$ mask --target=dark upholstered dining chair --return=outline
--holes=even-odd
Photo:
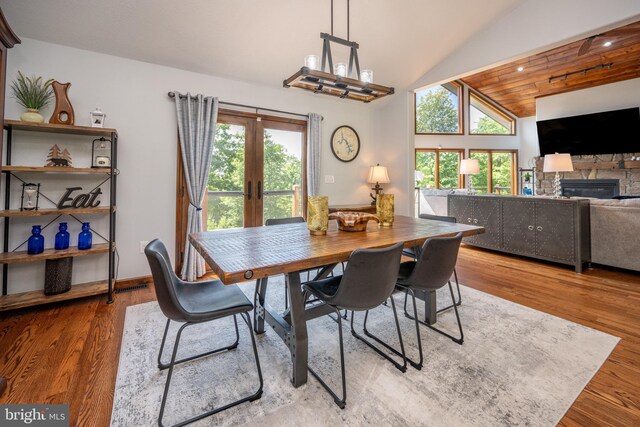
[[[253,394],[191,418],[177,425],[184,425],[201,419],[242,403],[259,399],[263,389],[263,379],[249,312],[253,309],[253,305],[236,285],[224,285],[220,280],[214,280],[199,282],[186,282],[179,279],[172,269],[166,248],[160,240],[155,239],[146,246],[145,251],[152,274],[158,303],[167,320],[158,357],[158,367],[162,370],[169,368],[157,423],[161,426],[173,371],[175,365],[227,350],[233,350],[238,346],[239,336],[237,314],[243,319],[249,328],[259,380],[259,388]],[[178,360],[176,357],[182,333],[187,326],[224,318],[233,315],[236,337],[235,342],[228,346]],[[168,364],[162,362],[162,355],[169,327],[171,321],[183,323],[177,333],[171,359]]]
[[[453,304],[460,334],[459,339],[419,319],[417,314],[415,293],[435,291],[448,284],[452,300],[454,300],[454,294],[450,279],[455,266],[462,237],[462,233],[458,233],[453,237],[442,237],[427,239],[421,248],[419,257],[417,261],[401,262],[398,276],[397,287],[405,292],[405,302],[404,306],[405,316],[415,321],[419,354],[419,361],[410,363],[419,369],[423,363],[423,358],[419,327],[418,322],[451,339],[458,344],[462,344],[464,338],[457,305]],[[413,316],[407,312],[407,296],[411,294],[413,305]]]
[[[455,217],[449,216],[426,214],[420,214],[419,218],[453,223],[457,223],[457,219]],[[462,301],[460,289],[459,282],[456,270],[454,266],[453,272],[454,280],[456,284],[458,300],[452,303],[460,307]],[[416,251],[412,248],[408,248],[403,251],[403,255],[413,258],[417,261],[417,256]],[[437,311],[438,313],[452,308],[454,305],[450,305],[443,307]]]
[[[401,348],[399,353],[404,363],[400,364],[356,333],[353,328],[354,311],[367,311],[377,307],[389,298],[395,289],[403,242],[388,247],[377,249],[357,249],[351,255],[343,275],[305,283],[303,287],[306,300],[309,295],[313,295],[323,303],[331,307],[336,313],[339,335],[340,357],[342,385],[342,399],[337,395],[320,377],[310,366],[308,370],[321,384],[333,398],[335,403],[342,409],[346,404],[346,385],[341,310],[352,310],[351,324],[352,334],[391,362],[402,371],[406,371],[406,360],[404,356],[404,348],[395,305],[391,298],[395,323]],[[381,342],[387,349],[392,347]]]

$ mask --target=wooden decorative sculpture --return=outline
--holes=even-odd
[[[54,112],[49,120],[49,123],[55,124],[74,125],[74,111],[72,106],[68,97],[68,90],[72,83],[61,83],[57,81],[52,82],[52,87],[55,95],[56,101]]]
[[[50,150],[47,159],[46,167],[72,167],[72,160],[69,152],[65,147],[62,151],[55,143]]]

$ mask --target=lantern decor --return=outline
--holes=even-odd
[[[38,206],[40,191],[40,184],[28,183],[22,183],[22,189],[21,204],[20,211],[38,210]]]
[[[328,196],[308,196],[308,216],[307,227],[309,230],[311,235],[326,235],[328,227]]]
[[[98,139],[95,139],[92,144],[92,168],[111,168],[111,140],[102,137]]]
[[[383,227],[389,227],[393,225],[394,219],[394,194],[379,194],[376,199],[376,213],[380,221],[380,225]]]
[[[102,112],[100,107],[96,107],[95,111],[90,112],[91,123],[91,127],[102,128],[104,127],[104,121],[106,117],[106,113]]]

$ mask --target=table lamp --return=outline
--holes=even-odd
[[[375,191],[375,196],[370,192],[370,196],[373,200],[371,204],[372,206],[376,206],[376,199],[378,195],[384,189],[380,185],[380,183],[385,184],[390,182],[386,167],[378,165],[375,166],[371,166],[367,183],[375,183],[375,186],[371,189]]]
[[[476,159],[472,159],[468,158],[466,159],[462,159],[460,163],[459,173],[465,175],[466,175],[466,179],[467,187],[469,193],[473,193],[471,186],[471,177],[468,175],[476,174],[480,172],[479,161]]]
[[[566,153],[556,153],[554,154],[548,154],[544,156],[543,172],[547,173],[550,172],[555,172],[554,189],[554,198],[561,198],[560,189],[560,179],[559,172],[570,172],[574,171],[570,154]]]
[[[424,175],[421,171],[417,170],[416,169],[414,173],[415,181],[416,183],[415,188],[419,188],[419,182],[423,180],[424,179]]]

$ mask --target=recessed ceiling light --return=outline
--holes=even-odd
[[[518,72],[520,72],[524,71],[524,67],[523,66],[519,66],[517,69]]]
[[[602,44],[604,45],[602,46],[606,47],[610,47],[612,44],[612,42],[610,41],[608,41]]]

